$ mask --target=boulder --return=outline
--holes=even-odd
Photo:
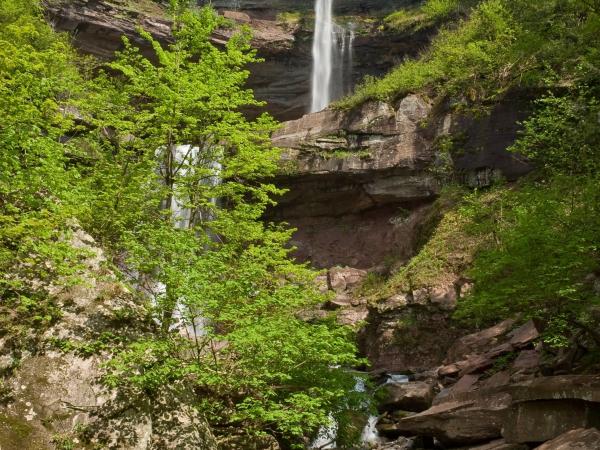
[[[525,324],[509,333],[508,336],[510,339],[510,344],[515,347],[519,348],[527,345],[534,341],[535,339],[539,338],[540,334],[534,322],[530,320]]]
[[[354,327],[360,325],[367,319],[368,315],[368,308],[365,306],[359,306],[340,310],[337,314],[337,322],[343,325],[346,325]]]
[[[367,276],[367,272],[363,270],[347,267],[334,267],[328,271],[328,282],[330,289],[337,293],[346,293],[351,292],[359,286]]]
[[[511,402],[509,394],[498,393],[500,394],[478,396],[466,401],[448,401],[434,406],[419,414],[401,419],[388,429],[388,434],[393,432],[400,436],[427,436],[436,438],[445,445],[461,445],[485,442],[502,437],[501,433],[504,414]]]
[[[144,336],[154,325],[146,311],[129,291],[106,266],[106,258],[90,236],[74,225],[70,243],[73,247],[85,251],[85,258],[81,258],[80,283],[66,288],[52,285],[44,286],[63,314],[40,338],[41,342],[35,352],[21,351],[19,363],[0,384],[0,388],[6,386],[11,393],[0,404],[0,448],[10,450],[43,450],[57,447],[52,442],[58,438],[75,439],[74,430],[85,429],[87,437],[92,444],[106,443],[113,448],[126,448],[134,450],[146,450],[150,448],[216,450],[217,444],[207,422],[194,407],[196,399],[185,386],[169,386],[152,396],[142,392],[130,392],[123,388],[111,390],[99,382],[109,355],[99,351],[90,356],[84,356],[73,350],[58,351],[56,344],[65,342],[74,347],[96,341],[101,335]]]
[[[446,361],[451,362],[462,360],[467,356],[474,353],[481,353],[486,351],[491,348],[499,342],[501,337],[507,333],[515,324],[515,320],[509,319],[494,326],[478,332],[470,334],[456,340],[452,346],[448,351]]]
[[[577,429],[569,431],[550,441],[549,441],[538,447],[534,450],[572,450],[579,449],[583,450],[600,449],[600,432],[595,427],[590,429]]]
[[[516,443],[530,443],[543,442],[554,438],[570,430],[578,428],[600,427],[600,403],[590,402],[583,400],[566,398],[558,400],[541,400],[517,402],[510,407],[504,421],[503,436],[507,442]],[[554,395],[560,398],[560,392]]]
[[[434,395],[433,385],[425,382],[413,382],[403,383],[391,382],[382,386],[383,396],[384,400],[380,403],[378,408],[381,412],[385,411],[398,410],[417,412],[423,411],[429,408],[432,403]]]
[[[511,377],[510,372],[506,370],[500,371],[495,373],[490,377],[485,380],[481,383],[481,388],[494,388],[507,385],[510,383]]]
[[[529,447],[525,445],[508,443],[502,439],[500,439],[485,444],[474,446],[464,447],[454,450],[528,450]]]
[[[600,427],[600,375],[571,375],[566,376],[541,377],[510,385],[488,390],[488,392],[503,392],[509,394],[511,398],[511,406],[507,409],[503,422],[503,436],[506,441],[512,443],[530,443],[543,442],[554,438],[567,431],[578,428]]]
[[[512,369],[516,371],[535,371],[539,368],[541,360],[541,354],[536,350],[523,350],[516,359],[513,363]]]
[[[401,437],[391,442],[385,443],[381,443],[374,447],[374,450],[410,450],[423,448],[421,440],[417,438],[411,438]]]
[[[503,437],[507,444],[526,444],[543,442],[554,438],[571,429],[596,427],[600,426],[600,376],[582,376],[569,376],[542,377],[510,385],[503,385],[466,392],[455,392],[437,396],[431,409],[409,417],[400,418],[393,423],[386,426],[386,434],[392,436],[426,436],[436,438],[446,445],[465,445],[479,443]],[[467,379],[464,383],[469,385],[473,380]]]

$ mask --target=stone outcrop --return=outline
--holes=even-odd
[[[463,447],[460,448],[455,450],[529,450],[528,446],[520,444],[511,444],[502,439],[500,439],[484,444],[475,446]]]
[[[317,267],[329,267],[339,264],[360,268],[374,267],[392,254],[396,261],[408,260],[416,248],[413,241],[425,207],[436,198],[444,177],[451,176],[474,186],[487,186],[497,177],[515,179],[529,171],[530,167],[523,159],[505,150],[515,138],[519,126],[515,122],[526,114],[525,101],[498,105],[489,115],[477,119],[450,111],[449,106],[441,105],[434,109],[430,100],[420,95],[408,95],[393,105],[375,101],[366,103],[352,111],[325,110],[285,123],[273,137],[273,143],[284,150],[279,184],[290,189],[269,216],[290,223],[299,231],[293,236],[298,258],[312,261]],[[461,151],[452,154],[451,167],[446,167],[438,147],[441,139],[460,140]],[[423,293],[449,310],[453,309],[453,291]]]
[[[70,2],[52,2],[45,6],[49,21],[59,30],[73,33],[74,43],[81,51],[106,59],[112,58],[115,51],[122,48],[122,37],[125,36],[146,50],[150,50],[148,43],[143,40],[136,31],[138,26],[151,33],[155,39],[167,43],[172,41],[170,21],[165,7],[149,2],[147,7],[144,2],[112,2],[104,0],[78,0]],[[231,11],[224,11],[223,15],[237,24],[249,25],[253,31],[253,46],[265,53],[289,51],[294,45],[294,31],[275,21],[256,19],[244,13]],[[235,28],[225,28],[216,31],[212,38],[213,43],[222,45],[234,34]]]
[[[393,425],[385,424],[385,431],[388,435],[433,437],[448,445],[463,445],[489,441],[501,438],[509,445],[518,445],[545,442],[573,429],[598,427],[600,423],[600,376],[558,376],[556,377],[542,377],[520,383],[459,394],[446,398],[422,413],[398,419]]]
[[[78,432],[85,429],[85,437],[92,443],[107,445],[111,448],[123,448],[142,450],[153,448],[214,450],[218,447],[206,420],[198,414],[184,386],[166,386],[163,391],[151,396],[143,392],[132,392],[108,389],[100,381],[102,365],[109,358],[101,349],[87,354],[84,346],[96,342],[106,336],[139,337],[152,330],[153,325],[144,309],[134,301],[133,295],[106,267],[105,258],[90,236],[76,227],[71,240],[72,245],[87,254],[81,274],[81,283],[66,289],[48,285],[47,289],[62,312],[62,317],[44,333],[36,351],[11,347],[5,336],[0,340],[0,354],[18,362],[4,378],[5,395],[0,400],[0,447],[4,450],[37,450],[52,449],[62,440],[73,443],[83,438]]]
[[[381,388],[383,392],[382,395],[384,400],[379,403],[378,407],[380,412],[396,410],[419,412],[426,410],[431,406],[434,396],[434,387],[431,383],[420,381],[415,382],[401,383],[391,382],[387,383]]]
[[[273,143],[285,150],[280,183],[290,188],[290,192],[280,200],[280,206],[270,214],[275,218],[288,221],[299,230],[294,239],[299,259],[310,259],[316,266],[329,267],[340,264],[361,268],[371,267],[384,260],[387,254],[408,255],[412,252],[411,231],[416,225],[413,214],[423,214],[415,206],[435,199],[438,188],[436,180],[427,170],[434,158],[433,152],[421,132],[420,123],[428,117],[431,106],[424,98],[409,95],[396,109],[384,103],[371,103],[350,114],[329,110],[305,116],[297,121],[287,122],[273,137]]]
[[[388,427],[387,434],[391,434],[393,430],[397,435],[414,436],[433,436],[445,445],[457,445],[484,442],[500,438],[504,413],[510,404],[510,397],[506,395],[496,395],[483,398],[475,398],[464,401],[451,401],[436,405],[425,411],[416,415],[400,419],[393,427]]]
[[[291,11],[312,11],[314,7],[314,0],[234,0],[212,0],[212,4],[218,8],[230,8],[235,4],[237,8],[257,14],[271,16],[280,11],[286,12]],[[419,1],[411,0],[346,0],[338,2],[334,5],[336,14],[355,14],[367,12],[371,14],[383,14],[403,7],[416,5]],[[200,3],[208,3],[208,0],[201,0]]]

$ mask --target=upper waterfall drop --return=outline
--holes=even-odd
[[[311,112],[317,112],[327,107],[331,101],[331,83],[333,68],[334,31],[333,14],[333,0],[316,0],[315,13],[315,27],[313,45],[312,101]]]
[[[353,61],[354,25],[350,24],[347,28],[336,24],[333,18],[333,0],[316,0],[315,7],[315,26],[312,53],[313,57],[312,80],[312,100],[310,112],[317,112],[326,108],[330,103],[351,91],[352,87],[352,77]]]

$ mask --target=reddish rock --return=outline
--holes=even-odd
[[[500,337],[506,334],[516,322],[511,319],[502,322],[494,326],[478,332],[470,334],[459,339],[455,342],[449,350],[447,356],[446,361],[451,362],[460,360],[471,354],[484,352],[495,346],[499,341]]]
[[[511,376],[509,371],[501,371],[496,373],[489,378],[485,380],[481,383],[481,389],[494,388],[504,386],[509,384],[511,380]]]
[[[243,12],[237,11],[223,11],[223,16],[229,19],[239,23],[250,23],[252,19],[249,15]]]
[[[540,336],[540,334],[535,325],[533,321],[530,321],[525,324],[509,333],[508,337],[510,337],[510,344],[516,347],[522,347],[528,345]]]
[[[494,394],[496,395],[479,396],[467,401],[450,401],[434,406],[419,414],[399,420],[393,427],[394,431],[399,435],[410,436],[418,435],[436,438],[445,445],[461,445],[484,442],[495,439],[500,438],[503,418],[504,413],[510,404],[510,396],[506,394]]]
[[[475,355],[463,362],[460,363],[462,367],[459,373],[460,377],[468,374],[477,373],[481,372],[490,368],[494,365],[494,357],[490,356],[483,354],[485,355]]]
[[[406,383],[390,383],[386,384],[381,388],[383,392],[384,400],[380,403],[379,408],[380,412],[387,411],[398,410],[416,412],[420,412],[429,408],[432,403],[434,395],[433,385],[425,382],[410,382]]]
[[[578,428],[600,427],[600,404],[577,399],[562,399],[558,400],[539,400],[514,403],[508,411],[503,424],[503,436],[507,442],[516,443],[531,443],[542,442],[553,439],[570,430]]]
[[[457,383],[452,386],[449,390],[449,394],[454,394],[468,392],[472,389],[479,380],[482,375],[466,375],[461,377]]]
[[[573,450],[577,449],[586,450],[600,449],[600,432],[595,427],[590,429],[577,429],[569,431],[550,441],[549,441],[538,447],[534,450]]]
[[[359,335],[359,347],[362,353],[369,358],[373,371],[384,371],[389,373],[409,371],[416,372],[422,372],[439,367],[446,353],[448,347],[456,337],[460,330],[454,329],[447,316],[428,309],[410,307],[380,312],[375,308],[371,309],[367,324],[361,331]]]
[[[528,446],[520,444],[514,444],[508,443],[502,439],[500,439],[481,445],[465,447],[458,449],[454,450],[528,450],[529,448]]]
[[[510,352],[514,350],[513,349],[512,345],[509,343],[503,343],[493,348],[484,354],[488,357],[493,358],[495,358]]]
[[[462,367],[458,364],[454,363],[455,364],[451,364],[440,367],[437,372],[438,377],[443,378],[443,377],[454,376],[458,375]]]
[[[515,361],[513,362],[512,369],[518,371],[536,371],[539,367],[541,358],[539,352],[535,350],[523,350],[519,355]]]

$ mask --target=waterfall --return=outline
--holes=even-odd
[[[220,184],[221,180],[220,176],[222,169],[218,153],[206,152],[207,156],[202,154],[199,147],[188,145],[177,145],[171,150],[173,163],[178,166],[178,177],[184,177],[193,172],[196,166],[200,165],[203,169],[209,170],[212,174],[204,178],[201,183],[206,186],[216,186]],[[213,220],[214,216],[212,210],[201,210],[193,212],[186,204],[184,199],[177,196],[177,184],[175,182],[174,191],[169,202],[173,226],[178,229],[188,229],[194,226],[198,221],[205,222]],[[199,337],[205,335],[208,324],[207,319],[201,316],[201,312],[192,311],[193,317],[188,317],[190,312],[182,300],[176,304],[172,314],[173,323],[170,330],[178,329],[186,332],[188,337]],[[166,295],[166,286],[162,283],[156,283],[155,288],[156,295]],[[211,197],[210,202],[214,205],[218,205],[218,199]],[[162,207],[168,206],[166,200]]]
[[[334,33],[333,26],[333,0],[316,0],[315,13],[315,27],[313,43],[313,65],[312,88],[312,101],[311,112],[319,111],[327,107],[331,100],[331,91],[330,93],[333,61]]]
[[[312,81],[312,100],[310,112],[315,112],[323,110],[333,101],[350,92],[352,87],[354,28],[352,24],[347,28],[336,24],[333,19],[333,0],[316,0],[315,7],[315,27],[312,52],[313,58]]]

